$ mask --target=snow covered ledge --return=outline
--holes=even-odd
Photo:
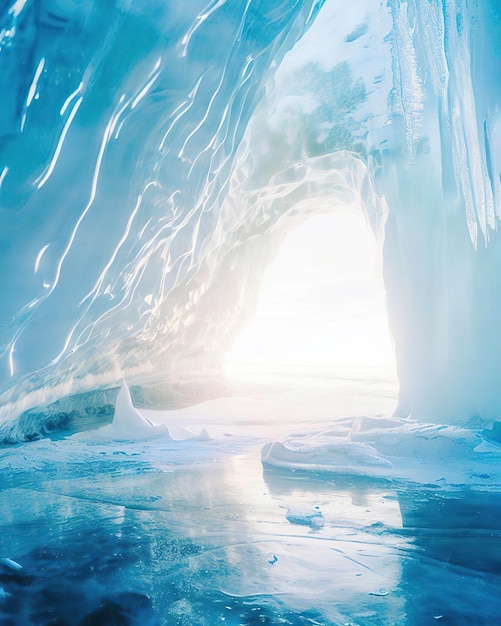
[[[344,474],[427,483],[438,481],[454,484],[480,484],[486,487],[499,485],[501,478],[501,446],[489,439],[489,432],[481,432],[456,426],[421,423],[410,418],[360,417],[339,419],[329,428],[306,433],[291,434],[283,440],[267,443],[262,450],[262,464],[267,469],[307,472],[315,474]]]

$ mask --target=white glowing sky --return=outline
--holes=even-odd
[[[290,367],[309,369],[336,368],[377,368],[392,373],[395,368],[394,355],[388,328],[384,290],[379,264],[378,245],[361,212],[343,210],[311,218],[289,234],[278,256],[265,275],[257,313],[237,338],[227,358],[227,369],[229,376],[243,366]]]

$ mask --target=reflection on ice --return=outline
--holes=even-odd
[[[501,544],[497,445],[491,434],[455,427],[442,427],[389,416],[395,400],[384,381],[339,380],[287,385],[284,379],[280,387],[237,383],[246,396],[220,398],[182,409],[160,411],[134,407],[126,387],[120,392],[112,425],[63,439],[48,439],[1,449],[0,557],[21,565],[21,570],[0,564],[0,623],[11,626],[110,624],[188,626],[283,624],[291,626],[369,626],[447,624],[492,626],[501,607],[497,597]],[[279,447],[296,457],[297,465],[261,464],[260,451]],[[381,417],[346,417],[349,408],[360,413],[371,404]],[[206,426],[212,438],[183,436],[200,432]],[[320,468],[320,458],[338,465]]]
[[[86,466],[71,467],[55,458],[46,479],[36,481],[32,472],[18,472],[16,485],[4,491],[1,522],[2,550],[23,565],[23,584],[8,574],[0,583],[9,599],[0,607],[6,620],[34,625],[41,610],[68,623],[69,605],[78,606],[80,621],[111,605],[119,606],[131,624],[139,624],[127,602],[139,602],[145,617],[153,610],[157,624],[213,625],[225,619],[229,624],[334,624],[349,621],[361,610],[374,614],[382,610],[389,616],[394,609],[394,599],[386,599],[388,609],[374,605],[382,600],[376,595],[382,588],[394,589],[399,579],[398,557],[375,536],[340,521],[335,513],[337,492],[330,484],[319,485],[302,496],[290,491],[288,481],[277,477],[272,487],[263,481],[256,452],[231,458],[214,455],[212,462],[169,469],[155,462],[146,468],[142,457],[133,472],[134,459],[123,473],[120,464],[114,463],[112,451],[107,461],[102,448],[95,455],[100,458],[99,473],[92,471],[93,457]],[[285,517],[288,506],[306,505],[323,507],[326,526],[312,533],[310,528],[290,524]],[[360,501],[353,511],[368,509],[367,501]],[[71,442],[58,442],[51,447],[53,452]],[[378,571],[381,563],[387,563],[384,575]],[[214,445],[210,442],[193,444],[199,447]],[[73,587],[71,595],[65,595],[66,588]]]
[[[54,622],[71,625],[106,624],[152,625],[213,626],[218,623],[252,626],[257,624],[386,626],[390,624],[416,626],[438,623],[492,625],[501,608],[496,592],[501,550],[499,495],[486,478],[476,476],[477,485],[452,487],[441,479],[427,485],[394,478],[262,469],[258,454],[263,441],[234,424],[226,437],[215,420],[212,441],[177,441],[164,437],[134,442],[46,440],[1,451],[0,460],[4,486],[0,495],[0,556],[20,564],[21,571],[0,564],[0,622],[9,626],[32,626]],[[321,516],[324,525],[297,524],[298,516]]]

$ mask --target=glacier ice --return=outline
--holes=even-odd
[[[399,413],[462,423],[473,417],[490,422],[500,407],[497,373],[500,337],[496,330],[498,294],[499,136],[496,82],[487,78],[499,58],[497,42],[499,7],[491,0],[478,3],[356,0],[349,7],[311,0],[290,3],[196,2],[179,9],[163,3],[17,0],[2,4],[0,60],[4,97],[0,106],[2,238],[1,319],[1,395],[4,438],[36,436],[42,410],[60,398],[91,392],[87,405],[106,406],[105,389],[116,387],[123,375],[145,391],[183,373],[215,371],[253,302],[263,271],[286,230],[315,212],[353,205],[364,211],[384,245],[385,280],[401,385]]]
[[[499,110],[501,7],[496,0],[297,0],[191,0],[185,3],[154,0],[0,0],[0,442],[0,475],[0,622],[17,626],[100,623],[193,625],[279,623],[295,625],[416,626],[435,623],[492,625],[499,621],[500,454],[501,256],[501,124]],[[282,387],[242,388],[223,397],[222,360],[255,308],[261,280],[288,233],[313,216],[343,209],[362,212],[380,244],[389,322],[395,347],[400,388],[397,408],[385,382],[358,379],[311,383],[295,378]]]

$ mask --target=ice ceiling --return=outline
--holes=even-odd
[[[185,370],[204,372],[218,364],[252,307],[263,270],[279,246],[285,229],[314,213],[352,206],[364,211],[384,245],[385,281],[401,386],[399,414],[461,422],[474,418],[490,421],[501,408],[500,245],[497,220],[501,215],[501,122],[499,118],[501,55],[501,5],[495,0],[352,0],[348,5],[338,0],[225,0],[178,2],[119,0],[2,0],[0,28],[0,255],[0,346],[1,432],[4,439],[32,436],[51,412],[32,413],[58,399],[87,392],[87,403],[103,403],[103,393],[125,375],[132,384],[149,386]]]

